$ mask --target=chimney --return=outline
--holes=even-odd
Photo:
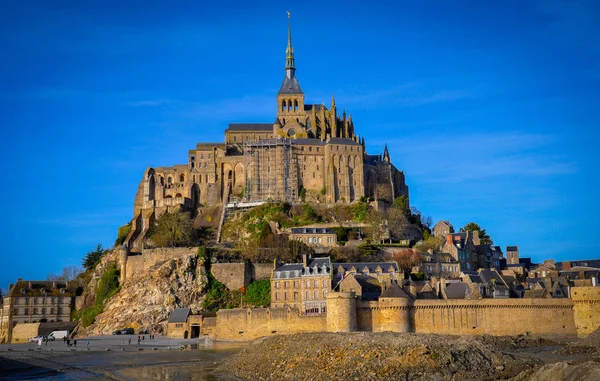
[[[446,237],[446,240],[447,244],[451,245],[452,243],[452,235],[448,234]]]
[[[28,288],[30,289],[34,288],[32,287],[32,283],[30,280],[28,283]]]
[[[57,288],[56,281],[53,281],[52,284],[52,289],[56,289]]]
[[[432,248],[430,248],[426,251],[431,255],[434,253],[434,252]]]
[[[307,266],[308,261],[307,254],[303,254],[303,267],[306,268]]]
[[[474,245],[480,245],[479,231],[475,230],[471,232],[472,234],[472,240]]]

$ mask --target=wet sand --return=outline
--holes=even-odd
[[[182,380],[225,380],[214,373],[215,364],[227,356],[237,352],[244,347],[237,344],[216,343],[210,347],[190,345],[186,349],[150,348],[127,348],[123,350],[87,350],[83,348],[75,351],[65,350],[61,351],[39,350],[35,349],[30,351],[27,347],[10,351],[0,347],[0,380],[31,380],[35,379],[52,380]]]

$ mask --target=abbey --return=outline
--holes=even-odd
[[[367,155],[365,139],[356,135],[353,118],[344,111],[340,114],[333,97],[329,108],[322,104],[306,104],[304,95],[297,78],[289,19],[285,75],[274,103],[275,120],[271,123],[230,124],[225,131],[225,143],[198,143],[194,149],[189,150],[187,164],[147,169],[137,191],[134,207],[133,228],[126,242],[131,252],[139,252],[146,232],[154,219],[166,211],[224,204],[231,202],[260,202],[274,200],[293,202],[303,199],[327,203],[352,202],[364,198],[390,201],[402,195],[409,197],[404,174],[392,164],[386,145],[383,154]]]

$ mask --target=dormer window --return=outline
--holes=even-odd
[[[21,289],[21,295],[26,295],[26,289]]]

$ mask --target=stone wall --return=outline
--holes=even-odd
[[[242,286],[246,287],[254,280],[266,280],[270,279],[273,268],[273,264],[232,263],[217,263],[211,265],[211,273],[217,280],[225,285],[229,290],[239,290]]]
[[[38,336],[38,334],[40,323],[21,323],[14,326],[12,333],[12,343],[19,343],[28,342],[29,339]]]
[[[253,273],[251,277],[255,280],[269,280],[271,277],[273,271],[273,267],[274,267],[272,263],[262,263],[258,264],[252,264]]]
[[[572,337],[577,335],[573,312],[573,302],[568,299],[506,299],[500,300],[485,299],[481,300],[416,300],[410,308],[408,318],[415,333],[431,333],[469,335],[514,335],[527,333],[537,335],[565,337]]]
[[[218,281],[222,283],[230,290],[238,290],[249,285],[252,275],[251,266],[247,263],[217,263],[211,265],[211,273]]]
[[[147,249],[143,250],[141,255],[132,255],[127,257],[126,268],[126,278],[129,279],[135,277],[149,269],[166,261],[172,259],[187,255],[195,255],[199,252],[197,247],[193,247],[189,248],[167,248]]]
[[[286,308],[257,308],[255,309],[231,309],[218,311],[215,333],[216,339],[241,341],[252,340],[260,337],[281,334],[287,334],[305,332],[326,332],[326,318],[324,315],[318,316],[300,316],[298,309]]]
[[[600,287],[575,287],[571,289],[571,296],[574,306],[574,318],[577,332],[580,337],[585,337],[600,327]]]

